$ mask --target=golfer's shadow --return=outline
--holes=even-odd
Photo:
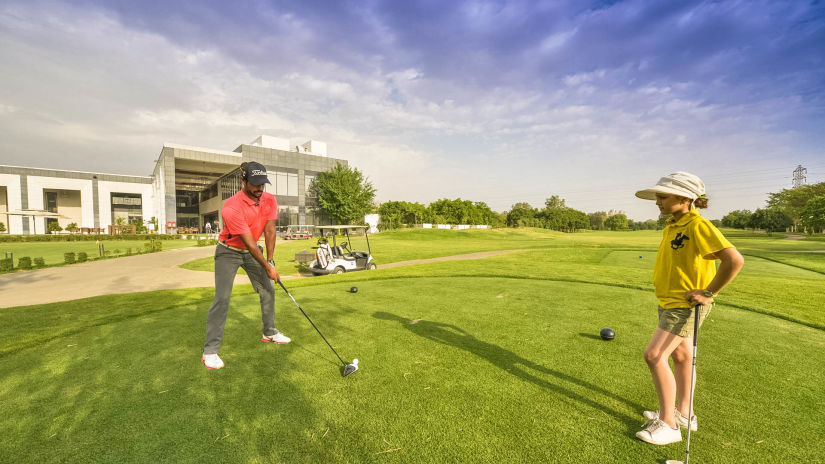
[[[466,331],[454,325],[423,320],[412,323],[407,319],[385,312],[376,312],[372,316],[378,319],[397,321],[404,328],[417,335],[433,341],[464,350],[482,358],[499,368],[515,376],[574,400],[588,405],[600,411],[610,410],[615,417],[620,417],[627,424],[637,424],[640,420],[597,402],[560,385],[540,378],[536,374],[550,375],[561,381],[589,389],[595,393],[623,402],[635,410],[640,411],[644,408],[601,387],[533,362],[499,346],[478,339]]]

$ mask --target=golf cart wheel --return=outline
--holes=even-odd
[[[373,270],[377,269],[377,265],[373,262],[370,262],[367,266],[367,270]]]
[[[332,273],[335,274],[342,274],[345,272],[343,267],[339,266],[336,266]]]

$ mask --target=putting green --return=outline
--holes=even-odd
[[[655,301],[650,291],[618,287],[611,283],[559,282],[528,276],[516,278],[436,276],[412,278],[397,270],[313,280],[289,289],[345,360],[360,358],[360,371],[341,379],[338,360],[286,296],[278,294],[276,325],[294,340],[290,345],[262,344],[257,296],[245,285],[234,293],[221,354],[227,366],[219,371],[205,371],[198,361],[211,289],[159,292],[87,299],[61,304],[3,310],[2,319],[30,320],[16,329],[2,329],[0,426],[6,431],[0,454],[10,461],[135,462],[658,462],[683,456],[684,444],[655,447],[635,439],[643,409],[655,408],[655,393],[641,354],[655,325]],[[691,456],[698,462],[814,462],[822,456],[825,426],[813,411],[823,411],[821,355],[825,352],[825,332],[761,314],[718,305],[699,334],[699,380],[696,404],[701,429],[692,435]],[[490,272],[487,260],[461,266],[465,272]],[[597,338],[601,327],[613,327],[617,339],[608,343]],[[501,263],[532,262],[528,254],[495,258]],[[447,270],[458,264],[444,263],[405,271]],[[60,326],[47,317],[57,312],[65,318]],[[357,281],[358,294],[347,291]],[[620,254],[609,259],[632,260]]]

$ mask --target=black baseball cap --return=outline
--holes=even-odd
[[[248,162],[241,170],[242,177],[252,184],[258,186],[266,183],[270,183],[267,176],[267,172],[265,167],[259,163],[255,162]]]

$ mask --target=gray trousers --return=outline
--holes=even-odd
[[[262,329],[263,335],[273,335],[278,333],[274,321],[274,286],[263,268],[250,254],[233,250],[221,245],[217,245],[215,253],[215,297],[209,309],[206,330],[206,337],[203,354],[216,354],[220,349],[234,281],[238,267],[242,267],[249,277],[254,289],[259,295],[263,325]]]

